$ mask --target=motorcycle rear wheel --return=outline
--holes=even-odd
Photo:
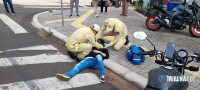
[[[194,22],[190,24],[189,29],[190,34],[194,37],[200,37],[200,27],[198,30],[194,27],[196,27]]]
[[[161,25],[157,23],[155,24],[151,23],[156,19],[157,16],[149,16],[146,20],[146,26],[149,30],[154,31],[156,31],[161,28]]]

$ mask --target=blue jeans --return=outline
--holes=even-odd
[[[10,13],[8,8],[7,3],[8,3],[13,14],[14,12],[15,14],[12,2],[12,0],[3,0],[4,6],[6,10],[7,13]]]
[[[102,75],[100,76],[105,75],[104,64],[103,63],[103,59],[101,55],[97,55],[96,58],[91,58],[93,57],[89,58],[86,58],[77,64],[75,66],[70,72],[66,72],[66,75],[70,77],[71,79],[73,77],[82,70],[87,69],[85,68],[97,69],[98,67],[99,71],[99,74]]]

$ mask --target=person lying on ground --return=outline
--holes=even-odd
[[[104,48],[100,49],[98,49],[94,47],[93,47],[91,52],[80,62],[74,66],[74,67],[71,71],[67,72],[64,74],[59,74],[61,73],[56,74],[56,76],[59,80],[68,81],[72,78],[78,73],[82,70],[86,69],[87,68],[96,69],[98,68],[100,76],[100,82],[105,82],[105,73],[103,61],[104,59],[108,59],[109,58],[109,54],[108,50]]]

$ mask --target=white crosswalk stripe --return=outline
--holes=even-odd
[[[46,54],[41,54],[33,56],[29,56],[17,57],[12,57],[12,61],[16,61],[14,62],[20,65],[32,64],[47,63],[65,62],[75,62],[67,56],[62,54],[58,52],[52,55]],[[21,48],[6,50],[7,51],[1,51],[1,53],[8,52],[24,50],[57,50],[56,48],[51,45],[42,45],[38,46],[34,46]],[[0,58],[0,66],[12,66],[11,62],[8,62],[11,60],[7,60],[10,58]]]
[[[59,80],[55,77],[49,77],[37,79],[25,81],[14,82],[0,85],[0,90],[8,89],[11,90],[50,90],[54,90],[67,89],[79,87],[98,84],[100,83],[98,76],[93,73],[81,73],[79,74],[78,74],[68,82]],[[74,62],[74,61],[67,56],[57,52],[58,53],[50,54],[42,54],[31,56],[18,57],[6,58],[0,58],[0,69],[2,68],[11,67],[14,65],[22,65],[37,64],[50,63],[65,62],[69,62],[67,63]],[[12,52],[10,51],[25,50],[58,50],[51,45],[38,45],[40,46],[35,46],[8,50],[6,50]]]
[[[65,58],[67,59],[65,59],[61,57],[57,55],[59,54],[53,55],[39,54],[41,55],[30,56],[20,57],[16,57],[12,58],[12,61],[18,64],[19,65],[35,64],[46,63],[54,63],[63,62],[67,62],[71,63],[69,62],[75,62],[68,57]],[[0,61],[0,66],[5,66],[3,67],[7,66],[11,66],[13,65],[9,63],[11,63],[9,59],[8,61],[9,58],[2,58],[0,59],[1,63]]]
[[[66,89],[78,87],[92,85],[97,84],[101,83],[100,82],[96,75],[92,73],[80,73],[82,74],[78,74],[69,81],[67,82],[61,81],[55,78],[56,77],[47,78],[43,79],[35,80],[34,81],[39,87],[47,90],[54,89],[52,90],[61,89]]]
[[[40,79],[38,79],[27,81],[16,82],[7,84],[4,84],[0,85],[0,90],[2,89],[17,90],[31,90],[39,88],[39,89],[44,90],[54,90],[67,89],[79,87],[91,85],[99,84],[100,82],[96,75],[92,73],[80,73],[82,74],[78,74],[69,81],[68,82],[64,81],[61,81],[56,78],[57,77],[52,77]],[[35,86],[30,87],[30,83],[26,83],[29,82],[36,84],[35,85]],[[32,83],[31,85],[33,85]]]
[[[8,58],[3,58],[1,59],[0,60],[0,67],[11,66],[13,65],[6,59]]]
[[[3,51],[0,51],[0,53],[9,52],[20,50],[58,50],[56,48],[51,45],[37,45],[39,46],[35,46],[27,47],[19,48],[11,49]]]
[[[0,20],[1,18],[3,22],[8,25],[11,29],[11,31],[12,29],[15,34],[28,33],[26,30],[13,20],[6,15],[4,14],[0,14]]]

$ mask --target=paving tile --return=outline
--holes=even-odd
[[[192,86],[197,87],[200,85],[200,81],[197,77],[191,84]]]
[[[138,69],[138,67],[134,65],[131,69],[133,71],[136,69]]]
[[[196,88],[197,87],[189,86],[187,90],[200,90]]]

